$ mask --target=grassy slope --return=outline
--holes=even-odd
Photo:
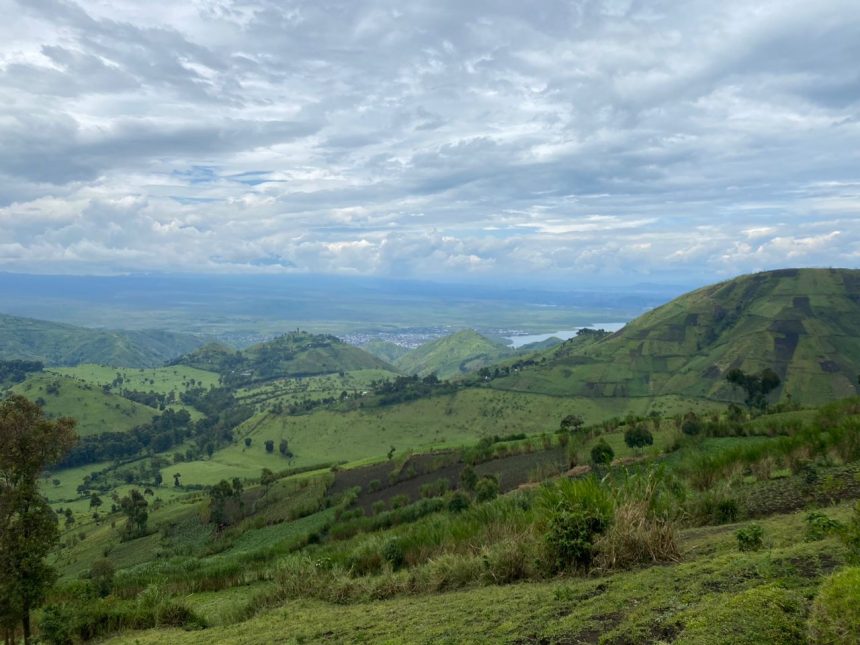
[[[562,578],[555,581],[497,586],[344,605],[337,605],[315,600],[293,600],[241,623],[191,633],[169,628],[130,633],[107,642],[170,643],[225,643],[248,644],[274,642],[304,643],[311,642],[460,643],[510,642],[648,642],[671,640],[677,643],[757,643],[755,634],[775,628],[777,606],[764,607],[751,600],[771,584],[788,590],[808,606],[823,575],[845,558],[844,548],[834,537],[811,543],[803,541],[804,512],[770,518],[760,522],[765,532],[765,550],[739,554],[734,535],[737,525],[691,529],[682,534],[683,562],[664,566],[654,566],[605,576]],[[231,589],[230,595],[208,594],[192,603],[212,603],[217,596],[223,602],[218,608],[221,615],[250,600],[261,587],[257,585]],[[827,510],[830,516],[844,520],[850,512],[847,505]],[[737,629],[747,637],[737,641],[738,634]],[[802,628],[802,615],[796,618]]]
[[[497,388],[557,394],[603,396],[644,396],[671,393],[736,400],[739,395],[724,382],[723,375],[733,367],[755,372],[770,366],[784,378],[781,392],[810,405],[854,394],[857,374],[860,370],[860,271],[802,269],[750,275],[695,291],[641,316],[614,335],[577,351],[549,350],[546,364],[492,382]]]
[[[193,336],[160,331],[118,331],[98,330],[0,314],[0,358],[38,360],[50,365],[75,365],[83,363],[96,363],[120,366],[145,367],[157,366],[174,357],[192,350],[203,342]]]
[[[402,356],[396,362],[397,367],[407,373],[425,376],[435,373],[439,378],[445,379],[461,375],[497,361],[512,352],[503,345],[490,340],[471,330],[465,330],[430,342]]]
[[[159,412],[153,408],[133,402],[120,396],[103,392],[100,387],[81,382],[71,378],[47,373],[43,373],[32,376],[22,383],[16,385],[11,390],[34,400],[40,398],[44,400],[44,410],[51,417],[70,416],[77,420],[76,431],[82,436],[104,432],[121,432],[150,421]],[[46,391],[54,383],[58,388],[58,394],[50,394]]]
[[[191,385],[207,388],[218,385],[218,374],[185,366],[176,366],[146,369],[140,368],[118,368],[94,364],[84,364],[73,368],[52,368],[50,372],[77,379],[100,386],[112,383],[117,375],[121,375],[124,381],[121,388],[147,392],[152,391],[162,394],[166,394],[172,391],[179,393]]]
[[[343,391],[351,395],[369,390],[371,382],[394,378],[398,375],[390,370],[372,369],[346,371],[342,374],[331,374],[302,378],[282,379],[238,390],[237,397],[241,402],[256,405],[262,410],[264,404],[269,406],[279,403],[286,405],[294,404],[306,399],[313,400],[320,400],[328,398],[338,398]]]
[[[409,348],[389,342],[380,340],[372,340],[360,346],[363,350],[391,364],[395,364],[398,359],[409,352]]]
[[[256,415],[237,430],[237,443],[216,452],[210,460],[180,464],[184,482],[188,484],[213,484],[226,477],[257,477],[263,466],[278,471],[289,466],[301,467],[337,461],[351,462],[383,457],[392,445],[400,455],[403,451],[467,445],[484,436],[525,432],[531,434],[556,431],[561,417],[574,413],[582,415],[589,423],[632,412],[644,414],[651,409],[659,409],[666,415],[711,407],[710,403],[675,397],[663,397],[656,399],[599,399],[565,398],[510,392],[500,392],[485,388],[469,388],[447,396],[429,398],[394,406],[342,413],[324,410],[300,416],[277,415],[266,412]],[[294,458],[290,463],[278,453],[277,446],[281,438],[287,439]],[[274,454],[265,453],[264,442],[268,439],[274,440],[276,447]],[[166,482],[175,468],[171,466],[162,471]],[[251,437],[252,447],[245,448],[243,437]]]

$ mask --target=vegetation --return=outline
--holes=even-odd
[[[0,599],[0,625],[9,633],[18,620],[22,626],[24,643],[31,643],[31,612],[41,604],[55,575],[54,570],[46,564],[45,558],[58,540],[57,518],[38,489],[37,481],[40,473],[69,449],[75,440],[73,420],[65,418],[54,421],[47,420],[38,406],[23,397],[13,396],[0,403]]]

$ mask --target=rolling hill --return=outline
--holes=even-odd
[[[810,405],[854,394],[860,369],[860,270],[815,269],[791,269],[747,275],[688,293],[634,320],[618,332],[590,344],[564,345],[541,354],[547,361],[494,381],[493,387],[560,395],[634,397],[673,394],[735,401],[740,397],[725,381],[724,375],[735,367],[751,373],[771,367],[783,380],[778,394]]]
[[[85,363],[91,363],[119,367],[154,367],[200,346],[203,342],[199,337],[156,330],[140,331],[119,331],[94,329],[0,314],[0,360],[17,359],[41,361],[50,366],[72,366]]]
[[[492,341],[472,330],[465,330],[429,342],[402,356],[395,361],[395,365],[404,372],[421,376],[436,374],[439,378],[446,379],[467,373],[498,361],[512,353],[510,349],[503,344]]]
[[[359,348],[348,344],[333,336],[296,331],[239,351],[220,344],[208,344],[174,361],[173,364],[182,365],[219,373],[224,383],[231,385],[244,385],[281,378],[302,377],[370,369],[396,371],[391,365]]]

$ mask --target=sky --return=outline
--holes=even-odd
[[[85,274],[136,272],[243,273],[303,272],[447,280],[576,283],[704,281],[752,271],[791,266],[860,267],[860,15],[856,0],[700,1],[309,0],[255,0],[0,0],[0,271]]]

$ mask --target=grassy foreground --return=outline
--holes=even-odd
[[[484,643],[488,642],[615,643],[671,642],[680,643],[804,643],[808,610],[823,577],[843,562],[846,551],[834,537],[809,543],[803,540],[804,511],[764,520],[765,550],[739,554],[734,535],[740,524],[687,530],[682,537],[683,559],[680,563],[650,567],[603,576],[567,577],[545,582],[492,586],[342,605],[309,599],[289,600],[244,622],[194,631],[159,629],[124,634],[107,643],[232,643],[236,644],[342,642],[405,643]],[[216,610],[222,613],[254,596],[260,586],[247,586],[244,594],[236,587]],[[217,594],[191,594],[186,601],[203,614]],[[844,520],[850,515],[848,504],[828,509],[829,516]]]

